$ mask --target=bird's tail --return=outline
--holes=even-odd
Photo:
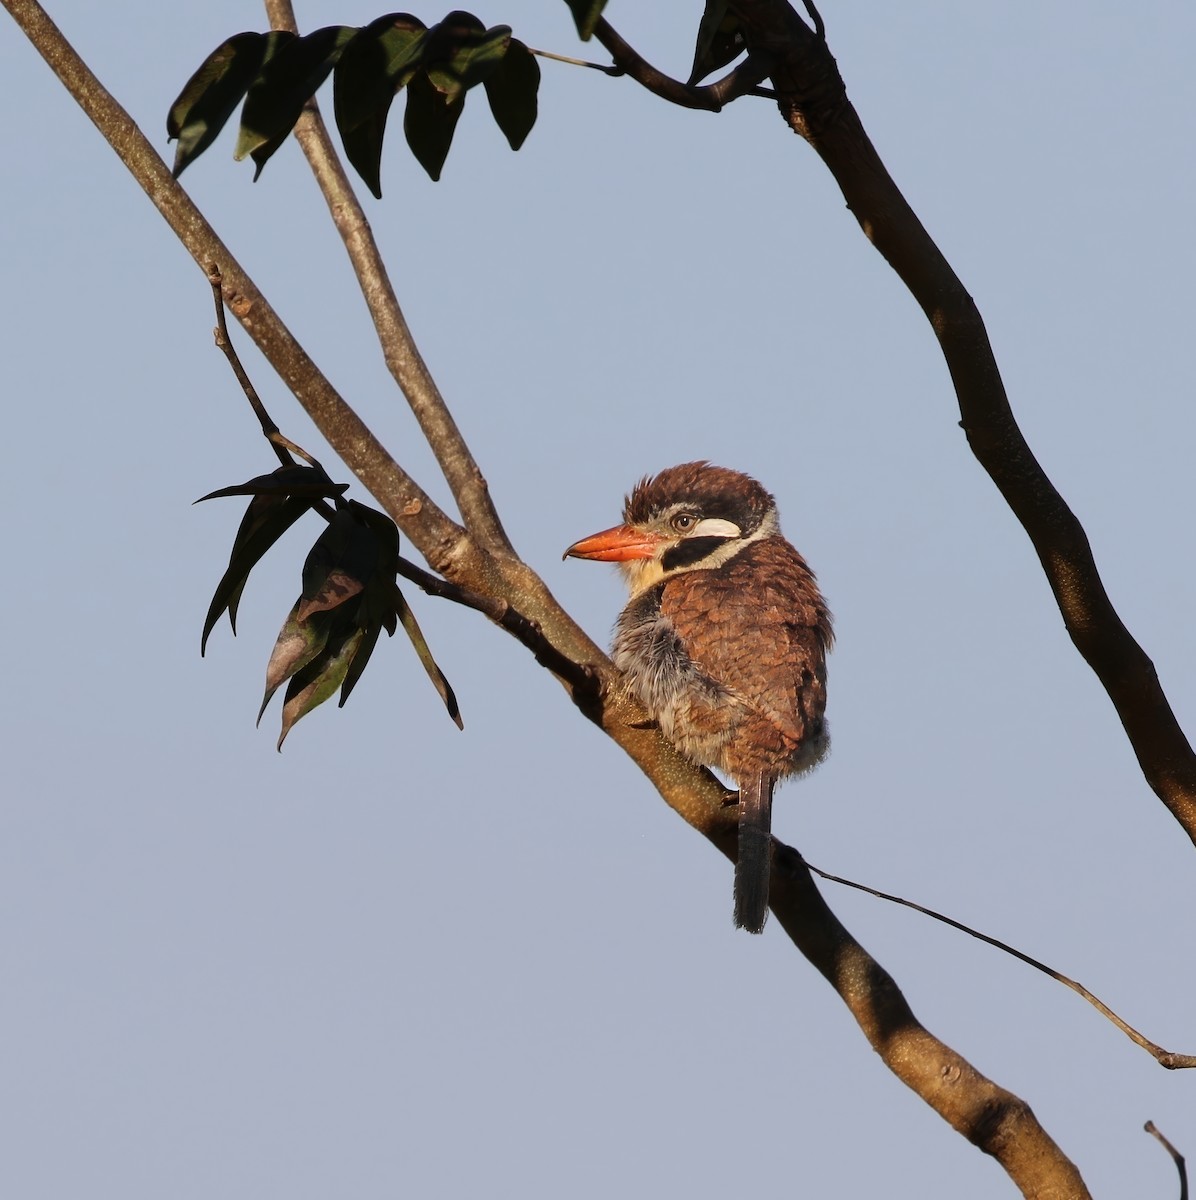
[[[753,933],[761,933],[768,913],[769,883],[771,852],[771,819],[773,779],[764,774],[740,782],[738,850],[734,884],[734,925]]]

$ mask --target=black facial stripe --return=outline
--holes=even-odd
[[[704,559],[732,539],[727,537],[713,536],[701,536],[688,538],[671,547],[662,555],[661,564],[666,572],[693,565]]]

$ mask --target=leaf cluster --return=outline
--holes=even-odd
[[[335,121],[348,159],[374,195],[381,198],[380,164],[388,116],[395,96],[406,88],[407,100],[403,126],[409,148],[433,180],[439,180],[469,89],[482,85],[495,120],[513,150],[519,150],[534,125],[538,112],[539,67],[529,49],[503,24],[488,29],[476,16],[458,9],[430,28],[410,13],[390,13],[362,27],[328,26],[301,37],[287,31],[243,32],[230,37],[207,56],[170,108],[166,127],[171,140],[178,139],[173,172],[176,177],[211,145],[243,99],[235,159],[253,158],[256,177],[295,126],[305,104],[332,73]]]
[[[399,532],[393,521],[382,512],[343,497],[348,485],[334,483],[321,468],[294,464],[204,496],[200,500],[248,494],[251,500],[235,536],[228,566],[215,590],[204,624],[200,653],[204,653],[210,632],[226,611],[235,635],[238,605],[249,574],[268,549],[308,510],[318,509],[328,523],[309,551],[303,567],[301,592],[281,628],[267,667],[265,692],[258,721],[278,688],[286,683],[279,748],[296,722],[340,689],[339,707],[344,705],[368,664],[382,628],[392,637],[400,621],[457,725],[460,720],[453,691],[435,663],[396,581],[399,564]]]

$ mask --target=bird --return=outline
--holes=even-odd
[[[773,790],[779,780],[811,770],[830,749],[826,708],[826,656],[834,641],[832,616],[805,559],[781,533],[775,498],[750,475],[697,460],[642,478],[625,498],[622,523],[573,543],[563,557],[618,563],[631,594],[615,625],[611,657],[631,690],[682,756],[734,779],[738,789],[738,840],[733,913],[735,925],[753,933],[762,933],[768,912]]]

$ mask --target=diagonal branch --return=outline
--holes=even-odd
[[[549,663],[577,703],[643,770],[669,805],[728,856],[734,856],[735,816],[725,803],[726,790],[706,771],[693,767],[666,741],[627,692],[609,661],[558,604],[536,574],[512,555],[489,553],[439,510],[389,456],[319,372],[182,191],[140,131],[83,64],[35,0],[0,0],[105,136],[203,269],[215,262],[225,277],[225,300],[338,453],[436,569],[467,589],[502,600],[544,637],[553,652],[586,669],[579,672]],[[1044,1132],[1025,1103],[988,1080],[918,1023],[891,977],[867,954],[825,905],[797,852],[778,846],[771,904],[781,925],[806,957],[828,978],[887,1065],[959,1131],[999,1159],[1026,1195],[1080,1198],[1089,1196],[1077,1171]]]
[[[1088,1198],[1088,1191],[1077,1169],[1048,1135],[1025,1101],[981,1075],[972,1065],[926,1030],[917,1020],[894,980],[852,936],[825,904],[797,850],[778,844],[774,850],[771,907],[791,939],[840,995],[871,1044],[892,1071],[976,1147],[996,1158],[1025,1197]]]
[[[781,112],[793,130],[809,142],[830,170],[866,236],[902,279],[929,319],[949,368],[970,447],[1031,539],[1072,640],[1111,698],[1148,783],[1196,843],[1196,758],[1166,698],[1151,660],[1125,627],[1107,595],[1084,530],[1036,460],[1014,418],[983,321],[972,298],[897,187],[868,138],[825,41],[810,30],[786,0],[730,0],[743,25],[750,52],[770,53],[776,66],[771,75]]]
[[[295,135],[308,160],[344,244],[375,327],[387,367],[406,398],[457,502],[466,528],[484,547],[501,553],[512,549],[494,506],[484,478],[411,335],[371,229],[313,98],[295,126]],[[273,28],[299,33],[291,0],[265,0],[265,11]]]
[[[134,121],[97,79],[35,0],[2,0],[11,15],[138,182],[206,276],[213,263],[223,275],[223,293],[226,304],[317,425],[333,449],[380,501],[403,531],[440,570],[470,552],[461,528],[448,518],[395,461],[317,367],[178,183]]]

